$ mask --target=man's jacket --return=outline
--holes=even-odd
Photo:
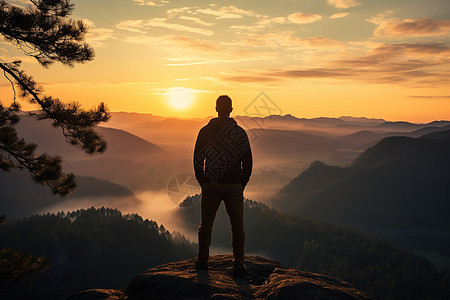
[[[212,118],[210,122],[199,131],[194,151],[194,168],[196,178],[200,185],[206,182],[225,183],[241,183],[244,188],[249,180],[252,170],[252,155],[249,141],[245,130],[240,127],[233,118]]]

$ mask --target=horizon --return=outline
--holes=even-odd
[[[416,124],[428,124],[434,122],[443,122],[450,121],[450,119],[439,119],[431,120],[427,122],[416,122],[404,120],[390,120],[382,118],[373,117],[357,116],[346,115],[336,116],[325,116],[305,117],[301,117],[288,113],[284,114],[274,114],[261,117],[259,118],[269,118],[274,116],[278,116],[283,117],[291,116],[297,119],[308,119],[306,120],[323,118],[328,119],[336,119],[351,118],[358,119],[377,120],[394,123],[397,122],[406,122]],[[157,117],[169,118],[186,119],[200,119],[215,118],[218,116],[210,115],[202,117],[190,117],[170,116],[166,116],[143,112],[129,111],[111,111],[111,113],[119,113],[138,114],[151,115]],[[239,117],[259,117],[257,116],[242,115],[238,114],[239,115],[230,115],[230,118]]]

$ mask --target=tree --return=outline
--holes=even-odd
[[[18,136],[15,126],[19,120],[20,105],[17,98],[37,105],[37,111],[29,113],[38,120],[50,120],[53,126],[61,129],[66,141],[90,154],[105,151],[106,143],[94,129],[97,124],[107,121],[110,117],[108,110],[102,102],[94,110],[83,110],[78,102],[65,103],[56,98],[44,94],[43,89],[32,77],[28,75],[20,68],[21,60],[7,61],[0,58],[0,67],[5,77],[11,84],[14,96],[9,105],[5,105],[0,101],[0,170],[9,171],[16,168],[28,170],[35,182],[48,185],[55,194],[66,195],[75,187],[74,174],[63,174],[61,166],[61,157],[44,154],[36,155],[37,145],[26,142]],[[70,0],[30,0],[30,5],[26,8],[19,7],[0,0],[0,33],[4,39],[14,45],[28,56],[34,57],[42,67],[47,68],[56,61],[72,68],[75,63],[82,63],[92,60],[94,56],[94,51],[85,41],[87,26],[80,20],[76,21],[69,17],[74,7]]]

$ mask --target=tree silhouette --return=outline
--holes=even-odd
[[[61,129],[66,141],[90,154],[105,151],[106,143],[94,129],[95,125],[106,121],[111,117],[104,103],[100,103],[96,109],[90,110],[83,110],[78,102],[65,103],[56,98],[43,94],[43,88],[30,76],[20,69],[21,60],[7,61],[0,58],[0,67],[5,77],[11,84],[14,96],[10,104],[6,106],[0,101],[0,169],[7,171],[15,168],[28,170],[35,181],[49,186],[55,194],[66,195],[75,187],[74,174],[63,174],[61,166],[61,157],[44,154],[39,155],[35,153],[37,145],[29,143],[18,137],[15,125],[19,120],[20,105],[17,98],[37,105],[37,110],[28,114],[33,116],[38,120],[50,120],[52,125]],[[19,7],[0,0],[0,33],[4,39],[14,45],[26,55],[35,58],[42,67],[47,68],[56,61],[72,68],[75,63],[82,63],[92,60],[94,56],[94,51],[88,44],[84,42],[87,28],[81,20],[75,21],[69,17],[74,7],[70,0],[30,0],[30,5],[26,8]]]

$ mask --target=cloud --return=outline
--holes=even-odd
[[[327,0],[328,4],[334,6],[338,8],[348,8],[357,6],[361,5],[361,3],[355,0]]]
[[[297,12],[289,15],[288,18],[289,21],[296,24],[301,24],[312,23],[321,19],[323,17],[322,16],[317,14],[313,14]]]
[[[409,98],[422,99],[450,99],[450,95],[441,95],[443,96],[437,95],[431,95],[433,96],[427,95],[416,95],[412,96],[408,96]]]
[[[241,18],[244,16],[248,16],[259,17],[260,15],[252,11],[248,10],[241,9],[237,7],[230,5],[232,6],[226,6],[219,8],[221,9],[209,8],[200,8],[196,9],[197,14],[198,13],[215,16],[219,19],[230,19]]]
[[[138,0],[133,0],[137,5],[144,6],[163,6],[170,3],[169,1],[162,0],[158,1],[154,1]]]
[[[374,72],[374,70],[361,68],[330,68],[310,68],[288,69],[275,69],[254,73],[246,71],[241,74],[224,76],[222,79],[227,81],[253,83],[264,82],[278,82],[286,80],[317,79],[350,80],[374,84],[395,84],[412,85],[416,87],[422,85],[449,84],[449,72],[435,72],[408,68],[404,70],[392,68],[390,70]]]
[[[258,21],[251,25],[233,25],[229,27],[232,29],[242,30],[246,32],[251,31],[260,31],[272,26],[277,25],[285,24],[288,20],[284,17],[275,17],[271,18],[267,17],[263,17],[262,19]]]
[[[213,35],[213,32],[210,30],[178,24],[172,23],[167,22],[167,18],[153,18],[155,19],[143,20],[130,20],[122,21],[116,25],[117,28],[133,32],[140,33],[146,33],[145,29],[152,28],[152,27],[163,28],[172,30],[179,31],[194,33],[209,36]]]
[[[276,50],[282,51],[286,54],[290,52],[294,52],[298,54],[299,49],[300,50],[304,51],[312,49],[318,49],[333,46],[336,52],[341,48],[342,44],[338,41],[321,36],[305,38],[300,38],[295,36],[293,31],[277,31],[279,32],[257,33],[247,33],[246,36],[227,44],[233,46],[247,49],[252,48],[258,48],[267,51],[269,48],[271,51]]]
[[[86,41],[92,45],[95,46],[103,46],[105,41],[110,39],[114,39],[114,30],[105,28],[100,28],[95,26],[94,22],[88,19],[83,19],[83,22],[87,25],[89,29],[87,34],[86,35]]]
[[[371,51],[373,54],[382,55],[399,56],[410,55],[419,56],[432,55],[435,59],[437,54],[450,54],[450,48],[446,46],[443,42],[437,42],[431,43],[408,43],[386,44],[382,44],[378,46]]]
[[[343,18],[349,15],[351,13],[347,12],[340,12],[342,13],[337,13],[330,16],[330,19],[334,19]]]
[[[442,36],[450,34],[450,20],[437,20],[429,18],[417,19],[406,19],[402,20],[393,18],[385,19],[379,17],[375,17],[367,21],[378,25],[374,32],[375,37],[411,37],[434,36]]]
[[[335,47],[341,45],[341,43],[335,40],[321,36],[316,36],[318,37],[302,38],[304,39],[298,38],[292,38],[296,41],[300,43],[305,43],[311,46],[318,47],[326,47],[333,46]],[[336,50],[338,49],[333,49]]]
[[[214,43],[207,41],[189,37],[185,36],[170,36],[166,39],[176,42],[179,46],[186,47],[190,49],[206,51],[210,52],[213,51],[217,51],[218,49],[217,45]]]
[[[166,11],[168,12],[166,12],[169,17],[174,17],[183,14],[187,13],[190,14],[196,14],[195,10],[194,12],[194,7],[176,7],[178,8],[173,8]]]
[[[201,18],[186,16],[180,16],[180,19],[187,20],[191,21],[197,24],[207,26],[212,26],[215,24],[213,23],[206,22],[200,19]]]
[[[247,70],[225,75],[222,79],[234,82],[243,82],[247,83],[254,82],[279,82],[294,79],[317,79],[350,80],[373,84],[394,84],[412,86],[425,86],[448,85],[450,81],[450,72],[447,67],[450,63],[449,48],[443,43],[401,43],[397,44],[380,44],[369,50],[364,54],[342,53],[348,57],[320,63],[320,67],[313,67],[301,66],[296,68],[257,70]]]
[[[230,13],[225,13],[227,14],[222,15],[216,18],[219,19],[237,19],[242,18],[242,15]]]

